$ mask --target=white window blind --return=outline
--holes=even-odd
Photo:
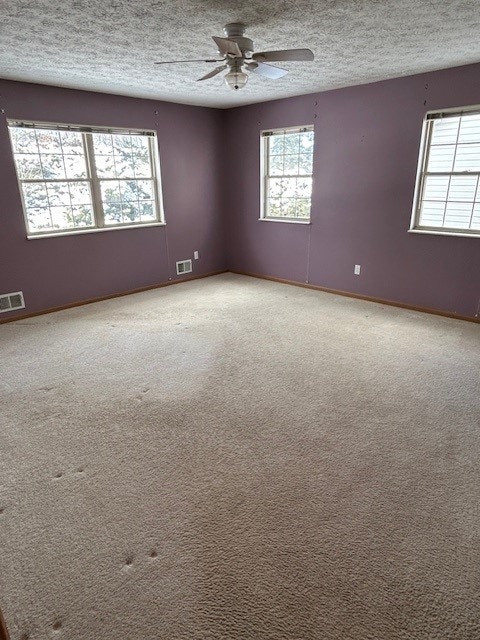
[[[413,229],[463,233],[480,236],[480,111],[465,111],[455,113],[442,113],[428,114],[425,123],[423,136],[422,153],[412,224]]]

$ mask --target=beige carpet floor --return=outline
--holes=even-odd
[[[0,501],[0,602],[13,640],[221,640],[480,640],[480,326],[230,274],[226,274],[1,326]]]

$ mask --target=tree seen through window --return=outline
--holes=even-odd
[[[42,127],[9,125],[17,172],[22,193],[28,232],[32,234],[147,223],[160,220],[153,149],[155,138],[151,135],[124,133],[67,131]]]
[[[300,129],[275,131],[264,134],[264,154],[265,184],[264,218],[278,218],[308,220],[310,215],[312,184],[312,173],[314,134],[312,126]]]

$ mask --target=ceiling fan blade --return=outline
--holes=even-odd
[[[282,77],[288,73],[288,71],[284,69],[257,61],[247,64],[247,68],[254,73],[270,79],[277,79]]]
[[[226,38],[212,36],[212,37],[216,44],[221,55],[230,55],[236,57],[242,57],[242,53],[237,43],[233,40]]]
[[[310,61],[314,60],[314,53],[309,49],[292,49],[288,50],[283,50],[259,52],[252,55],[252,59],[257,61],[264,62],[287,61]]]
[[[217,62],[221,62],[224,60],[220,59],[199,59],[197,60],[183,60],[165,61],[155,62],[153,63],[158,65],[167,64],[188,63],[194,63],[203,62],[210,63]]]
[[[222,71],[227,68],[227,64],[225,64],[215,68],[215,69],[205,75],[197,80],[197,82],[209,79],[215,76]]]

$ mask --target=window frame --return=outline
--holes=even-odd
[[[50,237],[58,237],[137,228],[143,228],[166,225],[163,201],[158,138],[156,130],[117,127],[95,126],[15,119],[10,117],[7,122],[12,154],[21,200],[27,239],[36,239]],[[113,179],[121,182],[122,178],[102,178],[97,174],[92,133],[107,133],[115,135],[139,135],[148,138],[149,158],[152,174],[150,178],[137,178],[152,182],[152,189],[156,211],[156,219],[143,222],[139,221],[113,224],[105,224],[104,211],[100,185],[102,181]],[[17,167],[11,128],[22,127],[35,130],[70,131],[82,134],[83,156],[86,168],[86,178],[44,179],[21,179]],[[30,231],[22,183],[40,183],[47,184],[51,182],[61,182],[65,183],[84,182],[88,183],[91,197],[93,225],[86,227],[63,228],[58,230],[50,229],[43,231]]]
[[[480,229],[465,229],[453,227],[439,227],[420,225],[420,215],[426,179],[429,175],[463,175],[478,176],[478,185],[480,185],[480,171],[455,172],[455,171],[433,174],[428,174],[426,170],[429,158],[433,125],[433,121],[444,118],[480,114],[480,105],[461,107],[427,111],[423,120],[413,201],[409,233],[448,236],[454,236],[476,238],[480,238]],[[478,190],[480,194],[480,186]]]
[[[315,134],[314,124],[300,125],[288,127],[273,128],[265,129],[260,131],[260,213],[259,220],[262,221],[309,225],[311,224],[312,193],[310,196],[310,209],[308,218],[271,216],[267,216],[267,212],[268,182],[271,177],[268,172],[269,162],[269,148],[268,139],[276,133],[290,133],[311,131]],[[312,150],[312,172],[308,175],[312,180],[312,189],[313,187],[313,170],[314,150]]]

